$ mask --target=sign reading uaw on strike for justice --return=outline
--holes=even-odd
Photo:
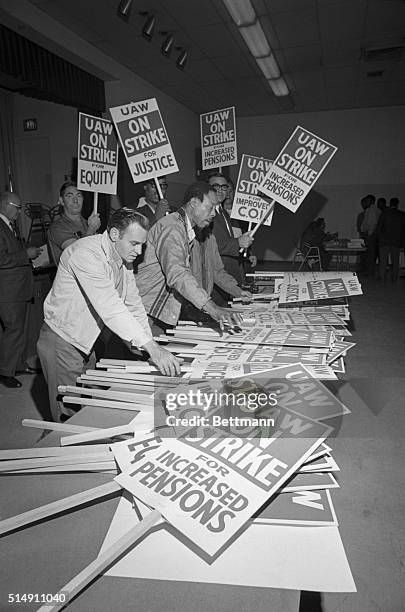
[[[260,223],[262,217],[267,211],[270,205],[274,212],[274,204],[270,204],[258,195],[258,187],[266,174],[272,165],[272,161],[267,159],[251,155],[243,154],[239,171],[231,215],[232,218],[255,223]],[[273,211],[263,224],[269,226],[272,224]]]
[[[204,170],[237,164],[237,147],[236,134],[235,107],[231,107],[220,110],[205,113],[200,115],[201,142],[202,154],[202,169]]]
[[[334,146],[308,131],[298,126],[282,149],[260,185],[258,189],[291,211],[296,212],[306,196],[338,149]]]
[[[178,171],[178,167],[159,109],[156,99],[153,98],[135,103],[131,102],[125,105],[111,108],[110,112],[119,136],[120,141],[134,182],[140,182],[152,178],[173,173]]]
[[[112,122],[108,120],[82,113],[79,113],[78,161],[78,188],[82,190],[112,194],[116,194],[117,190],[117,150],[118,146]]]

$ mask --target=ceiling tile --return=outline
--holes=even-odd
[[[277,13],[271,16],[271,20],[277,36],[282,46],[285,47],[296,46],[319,42],[319,32],[317,20],[317,16],[315,11],[309,11],[296,10],[289,12]]]
[[[187,76],[192,78],[195,82],[214,81],[220,81],[224,79],[224,75],[217,68],[212,60],[208,59],[202,59],[200,60],[190,61],[187,65]]]
[[[315,10],[316,4],[316,0],[299,0],[298,4],[297,0],[265,0],[268,10],[274,13],[293,11],[297,10],[298,5],[300,10]]]
[[[320,45],[316,44],[312,45],[305,45],[297,47],[291,47],[285,48],[282,52],[286,62],[288,71],[293,71],[321,66],[322,54]]]
[[[365,28],[365,34],[369,35],[380,34],[384,32],[388,32],[392,33],[397,32],[399,36],[403,36],[405,28],[405,3],[397,1],[385,2],[371,0],[368,7]]]
[[[322,40],[328,43],[334,41],[338,41],[342,46],[342,41],[346,39],[356,39],[361,38],[363,31],[363,27],[366,13],[367,5],[365,0],[348,1],[343,1],[338,4],[331,4],[325,5],[321,2],[318,4],[319,8],[319,19],[321,35]]]
[[[359,65],[354,67],[348,67],[336,68],[324,69],[325,84],[328,89],[330,87],[335,88],[341,87],[342,89],[355,87],[358,82],[359,78],[361,74],[361,69]]]
[[[328,67],[343,65],[354,64],[360,60],[361,52],[361,45],[360,40],[351,40],[349,41],[345,41],[345,44],[338,43],[324,44],[322,53],[323,59],[323,66]]]
[[[193,42],[195,44],[203,49],[207,55],[214,57],[219,57],[231,54],[237,47],[235,41],[227,29],[224,24],[218,24],[202,27],[193,27],[188,29],[188,34]]]

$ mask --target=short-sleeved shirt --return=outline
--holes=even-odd
[[[57,266],[63,250],[62,246],[64,242],[81,238],[87,235],[88,227],[87,221],[81,216],[75,221],[61,214],[52,223],[48,231],[48,238],[52,254]]]

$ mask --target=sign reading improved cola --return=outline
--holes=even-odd
[[[156,99],[153,98],[139,102],[111,108],[110,112],[119,136],[120,141],[134,182],[140,182],[152,178],[173,173],[178,171],[178,167],[159,109]]]
[[[78,159],[78,188],[82,190],[112,194],[116,194],[117,190],[117,150],[118,146],[112,122],[108,120],[82,113],[79,114]]]
[[[200,115],[201,144],[202,152],[202,169],[204,170],[237,164],[237,147],[236,134],[235,107],[230,107],[224,109],[210,112]]]
[[[270,204],[258,195],[258,188],[272,164],[271,160],[266,159],[249,155],[243,154],[239,171],[231,215],[232,218],[255,223],[260,223],[262,217],[268,211],[268,207],[271,206],[273,210],[270,215],[265,221],[263,225],[271,226],[274,209],[274,203]]]
[[[306,196],[337,150],[334,146],[303,128],[298,126],[280,152],[259,187],[261,191],[291,211],[296,212]]]

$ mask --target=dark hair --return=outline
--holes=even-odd
[[[112,214],[108,221],[107,228],[109,231],[113,228],[119,229],[120,237],[130,224],[136,223],[145,230],[149,230],[149,222],[147,218],[143,215],[135,210],[126,207],[122,207],[116,211]]]
[[[370,203],[370,205],[373,205],[375,203],[376,199],[375,195],[371,194],[367,194],[365,197],[367,198]]]
[[[399,198],[397,197],[392,197],[390,200],[389,207],[392,208],[397,208],[399,205]]]
[[[214,188],[206,182],[201,181],[192,184],[187,188],[183,198],[183,206],[187,204],[191,199],[196,198],[202,202],[205,196],[211,192],[215,192]]]
[[[207,177],[207,182],[212,178],[222,178],[226,180],[228,183],[228,179],[221,173],[217,171],[212,171],[214,172],[210,172]]]
[[[65,181],[60,188],[60,197],[64,197],[63,196],[65,192],[68,188],[73,187],[77,189],[77,184],[75,181],[69,180],[67,181]]]
[[[143,186],[149,185],[156,186],[155,184],[155,180],[152,178],[150,178],[142,183]],[[167,181],[166,175],[162,175],[158,177],[155,178],[159,181],[159,179],[165,179],[163,180]]]
[[[325,223],[325,219],[320,217],[314,221],[314,227],[319,227]]]

